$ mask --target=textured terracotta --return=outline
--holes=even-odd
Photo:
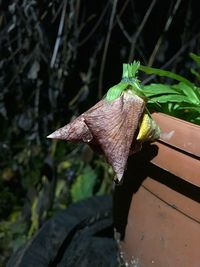
[[[123,187],[116,187],[114,197],[114,214],[115,226],[117,230],[122,236],[122,240],[120,244],[122,256],[130,266],[147,267],[151,266],[160,267],[200,267],[200,248],[199,244],[200,236],[200,127],[163,114],[154,114],[154,118],[160,125],[162,132],[160,140],[153,145],[143,149],[143,151],[133,158],[129,164]]]

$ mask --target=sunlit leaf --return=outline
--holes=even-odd
[[[182,106],[184,107],[179,107],[179,110],[187,110],[191,111],[198,112],[200,113],[200,106]]]
[[[153,74],[163,77],[167,77],[178,81],[183,82],[189,86],[193,86],[193,83],[192,83],[187,79],[183,77],[182,76],[169,71],[159,69],[145,66],[141,65],[140,65],[139,69],[144,72],[148,74]]]
[[[127,83],[120,82],[120,83],[114,86],[109,89],[106,95],[106,100],[110,101],[114,100],[119,97],[124,90],[125,90],[128,85]]]
[[[162,94],[162,95],[165,94],[176,94],[179,92],[176,89],[169,85],[161,84],[160,83],[158,84],[153,83],[149,85],[145,85],[143,88],[145,95],[148,97],[154,96]]]
[[[164,103],[173,102],[180,103],[182,102],[191,103],[189,99],[188,98],[188,97],[182,95],[174,94],[170,94],[168,95],[164,95],[153,97],[151,98],[150,102],[154,101],[152,102]]]
[[[182,82],[178,83],[180,84],[174,85],[174,88],[176,88],[183,92],[188,98],[188,100],[192,103],[200,103],[200,99],[195,92],[194,87],[191,87],[186,84]]]

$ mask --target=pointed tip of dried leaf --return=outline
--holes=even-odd
[[[54,137],[54,134],[53,133],[47,136],[46,137],[46,138],[51,139],[55,138]]]
[[[123,182],[123,175],[120,175],[120,176],[116,174],[114,177],[114,181],[116,185],[121,185]]]
[[[55,131],[46,137],[49,139],[58,139],[63,140],[64,138],[64,137],[61,131],[59,130],[61,129],[59,129]]]

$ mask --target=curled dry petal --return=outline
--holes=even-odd
[[[138,127],[139,120],[142,114],[144,106],[144,103],[142,99],[132,94],[124,93],[122,96],[111,102],[105,101],[103,106],[99,109],[91,109],[91,112],[86,113],[85,120],[95,139],[97,139],[108,161],[111,165],[116,175],[117,180],[120,181],[123,175],[133,139]]]
[[[87,143],[93,147],[99,147],[104,154],[107,160],[111,165],[115,173],[116,180],[120,182],[122,178],[130,152],[134,153],[134,143],[136,140],[139,122],[144,111],[145,103],[142,98],[135,95],[128,91],[126,91],[118,98],[112,101],[108,101],[104,99],[100,101],[94,106],[70,123],[51,134],[47,138],[60,139],[75,142],[83,142]]]
[[[83,114],[74,120],[68,124],[61,128],[60,128],[48,136],[46,137],[48,138],[64,140],[74,142],[90,142],[93,138],[92,134],[85,122]]]

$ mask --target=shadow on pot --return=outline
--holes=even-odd
[[[141,151],[129,157],[128,163],[127,165],[127,169],[124,175],[123,182],[120,186],[116,185],[114,192],[114,202],[113,200],[114,205],[113,210],[114,222],[116,231],[120,233],[121,240],[123,239],[125,234],[125,230],[127,222],[128,214],[132,198],[133,193],[137,192],[142,183],[148,175],[151,164],[150,162],[158,153],[158,147],[154,144],[145,143]]]

